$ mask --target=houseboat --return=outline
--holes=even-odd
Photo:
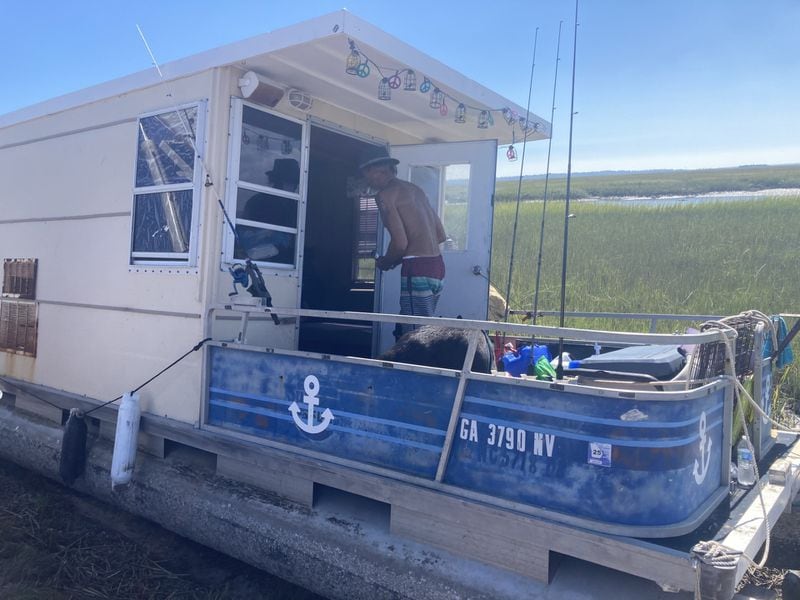
[[[678,335],[614,332],[489,322],[487,313],[495,167],[499,144],[548,138],[550,123],[343,10],[0,116],[0,173],[5,184],[0,240],[4,269],[0,322],[1,454],[34,469],[57,473],[57,439],[23,413],[63,425],[71,409],[79,409],[99,439],[115,437],[118,397],[133,390],[141,411],[140,454],[131,484],[114,491],[97,483],[110,469],[102,442],[91,446],[86,471],[73,485],[331,597],[443,597],[519,597],[519,588],[552,580],[557,555],[578,558],[654,581],[665,590],[695,590],[699,576],[693,543],[718,537],[761,493],[769,497],[764,521],[776,518],[798,492],[798,461],[791,437],[774,437],[768,418],[776,349],[780,343],[772,319],[756,312],[703,318],[700,332]],[[423,188],[451,238],[443,249],[448,283],[434,319],[399,316],[399,276],[375,271],[375,254],[387,246],[374,198],[358,173],[359,156],[377,145],[399,160],[398,174]],[[483,332],[531,342],[553,357],[567,340],[576,360],[557,381],[470,369]],[[460,369],[382,361],[397,322],[462,329],[468,342]],[[735,409],[748,395],[761,411],[748,427],[764,480],[750,492],[730,493]],[[333,500],[384,515],[387,542],[352,534],[327,536],[312,518]],[[407,555],[421,556],[431,548],[476,564],[470,576],[416,562],[410,575]],[[163,461],[180,453],[197,456],[203,484],[179,471],[165,476]],[[718,539],[752,558],[767,534],[764,522],[743,540]],[[513,589],[474,575],[484,568],[522,584]],[[232,483],[225,496],[211,481],[234,482],[267,495],[245,494]],[[391,582],[357,569],[381,563]],[[737,582],[749,565],[743,558],[733,570]],[[391,549],[409,543],[406,560]]]

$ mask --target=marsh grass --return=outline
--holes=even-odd
[[[787,196],[746,201],[648,207],[575,201],[570,205],[569,234],[565,303],[567,312],[670,313],[675,314],[730,315],[753,308],[768,314],[799,312],[800,287],[800,196]],[[511,309],[531,310],[533,300],[540,229],[543,207],[541,200],[521,203],[510,298]],[[557,310],[560,305],[562,253],[565,203],[556,201],[547,203],[538,309]],[[499,290],[506,291],[515,208],[515,203],[495,204],[491,281]],[[650,321],[592,320],[568,319],[567,326],[646,331]],[[661,322],[659,332],[669,332],[687,327],[685,322]],[[800,378],[795,370],[788,383],[796,394],[800,389]],[[544,318],[539,324],[557,324]],[[794,345],[797,354],[800,348],[797,340]]]

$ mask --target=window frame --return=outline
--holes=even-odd
[[[447,186],[447,168],[452,167],[468,167],[468,172],[466,193],[468,198],[465,203],[466,219],[463,224],[464,240],[463,247],[453,247],[446,241],[442,247],[442,253],[465,253],[469,251],[470,245],[470,188],[472,184],[471,166],[469,162],[431,163],[410,163],[408,167],[407,180],[414,183],[412,172],[416,169],[436,168],[438,174],[436,206],[437,213],[445,229],[449,242],[451,232],[448,228],[446,209],[448,205],[446,196]],[[427,196],[427,191],[423,188]]]
[[[292,234],[295,238],[295,252],[293,264],[254,260],[262,269],[276,275],[298,276],[303,253],[304,216],[306,180],[305,174],[308,157],[308,138],[310,129],[307,120],[297,119],[261,105],[231,96],[229,131],[229,141],[225,208],[234,227],[241,225],[248,227]],[[244,107],[253,109],[298,125],[301,129],[300,140],[301,144],[298,189],[296,193],[239,179],[241,159],[241,142],[243,127]],[[237,217],[238,193],[240,189],[289,199],[297,202],[297,219],[296,228],[255,221]],[[224,230],[222,259],[223,264],[230,265],[243,260],[234,257],[235,247],[235,237],[226,219]]]
[[[199,233],[203,185],[205,173],[204,162],[204,154],[206,146],[206,132],[208,100],[203,99],[139,114],[136,120],[136,125],[131,215],[129,254],[129,268],[135,270],[150,266],[157,267],[171,267],[177,271],[186,268],[196,268],[198,264],[199,248]],[[192,180],[185,183],[136,186],[137,168],[139,157],[139,134],[140,122],[147,118],[170,113],[195,108],[197,112],[194,141],[194,160]],[[135,238],[135,214],[137,197],[148,194],[157,194],[190,190],[192,195],[192,206],[189,230],[189,247],[187,252],[138,252],[133,250]]]

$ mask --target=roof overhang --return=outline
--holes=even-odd
[[[502,116],[503,108],[520,117],[526,117],[525,109],[344,10],[304,22],[171,62],[160,66],[164,81],[181,78],[210,68],[230,66],[253,71],[287,87],[303,90],[313,97],[340,109],[381,124],[389,132],[396,131],[400,139],[414,139],[420,142],[446,142],[495,139],[500,143],[548,138],[551,125],[535,114],[530,114],[527,121],[530,125],[525,133],[517,119],[510,126]],[[34,105],[0,117],[0,126],[5,126],[163,82],[155,68],[144,71]],[[391,100],[378,100],[378,86],[381,76],[375,66],[366,78],[345,73],[345,62],[350,51],[349,40],[353,40],[361,53],[385,69],[383,75],[387,77],[402,69],[412,69],[417,77],[417,91],[391,89]],[[447,115],[429,106],[429,93],[420,93],[419,86],[426,77],[446,95]],[[479,114],[485,110],[493,116],[493,124],[484,129],[478,127]],[[458,102],[467,106],[465,123],[454,122]]]

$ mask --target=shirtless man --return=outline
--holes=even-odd
[[[423,190],[414,184],[396,178],[396,165],[399,161],[390,157],[384,148],[372,150],[370,157],[362,162],[360,168],[370,187],[378,190],[376,201],[383,223],[390,235],[390,242],[386,254],[376,259],[376,266],[383,271],[390,270],[401,264],[400,315],[433,316],[443,287],[445,268],[439,247],[447,238],[442,223],[432,208]]]

